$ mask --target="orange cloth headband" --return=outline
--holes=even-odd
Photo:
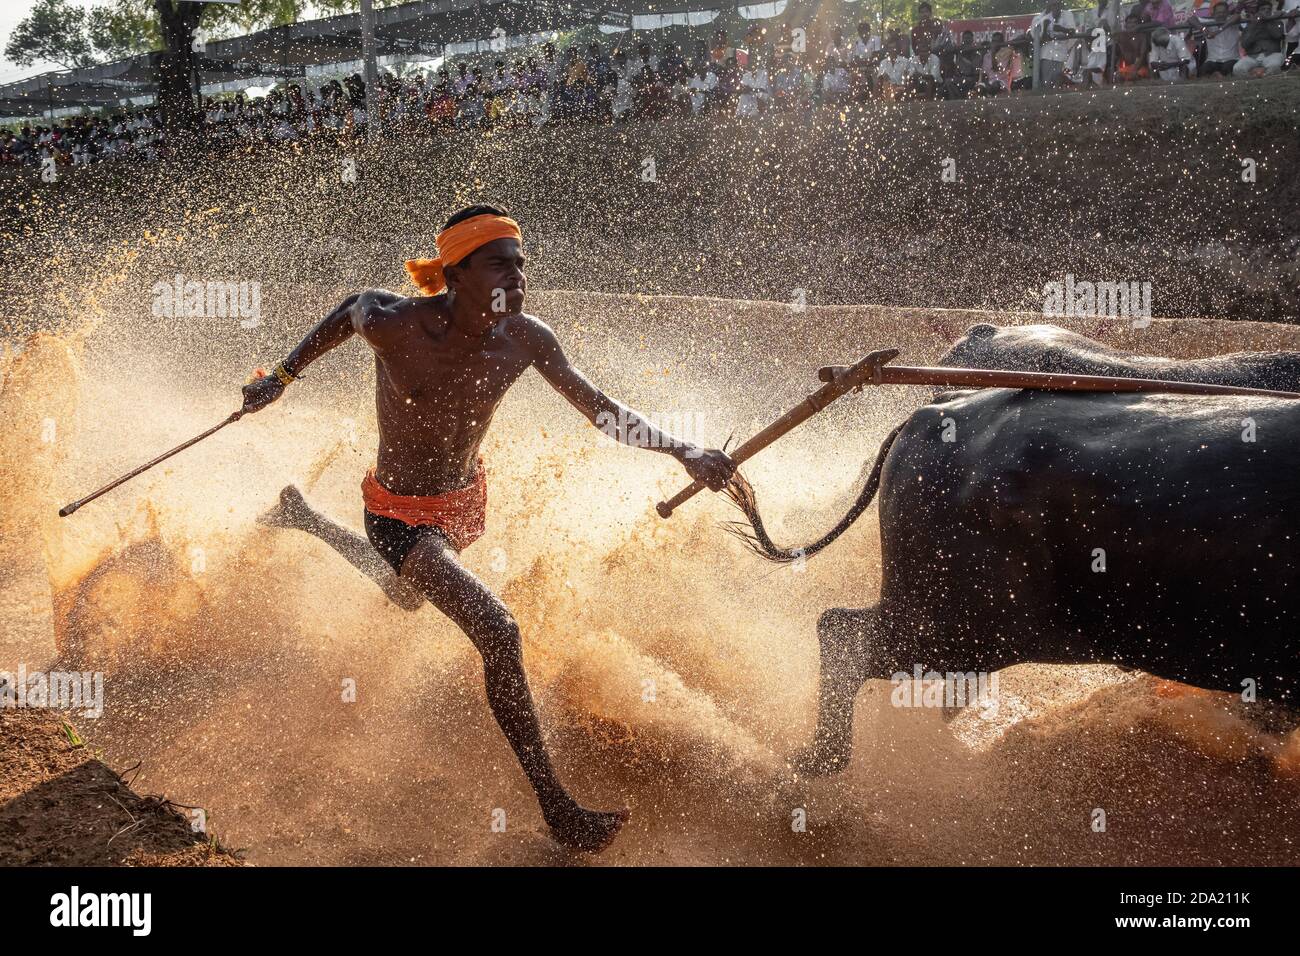
[[[455,265],[484,244],[502,238],[514,238],[522,243],[522,234],[518,223],[509,217],[485,214],[469,218],[441,232],[437,238],[438,258],[413,259],[405,262],[405,268],[422,293],[429,296],[437,295],[447,287],[443,271],[444,265]]]

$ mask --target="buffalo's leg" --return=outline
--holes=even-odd
[[[817,626],[820,656],[817,723],[813,744],[793,755],[792,764],[801,772],[813,775],[824,775],[841,771],[848,763],[851,756],[855,697],[868,676],[867,655],[878,614],[875,608],[856,609],[832,608],[821,615]]]

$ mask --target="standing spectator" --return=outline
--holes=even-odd
[[[911,47],[914,55],[919,44],[924,41],[927,50],[932,51],[945,31],[942,22],[933,16],[931,4],[922,1],[918,6],[918,18],[911,32]]]
[[[1063,83],[1063,76],[1066,64],[1070,62],[1076,42],[1071,36],[1078,28],[1072,12],[1062,10],[1062,0],[1047,0],[1045,11],[1035,17],[1030,30],[1040,38],[1040,81],[1044,87],[1060,87]]]
[[[1141,22],[1158,24],[1167,28],[1174,26],[1174,12],[1169,0],[1143,0],[1139,5],[1139,18]]]
[[[1274,75],[1281,72],[1283,60],[1282,46],[1285,33],[1282,19],[1264,19],[1270,15],[1272,8],[1268,0],[1261,0],[1257,4],[1248,0],[1242,8],[1243,18],[1247,24],[1241,38],[1241,46],[1244,54],[1233,67],[1233,75],[1238,77]]]
[[[1200,78],[1205,79],[1213,77],[1226,78],[1230,76],[1240,54],[1240,15],[1235,13],[1230,16],[1226,0],[1215,0],[1211,12],[1211,20],[1205,25],[1204,38],[1206,53],[1204,62],[1199,71]]]
[[[1291,51],[1288,60],[1293,65],[1300,64],[1300,0],[1285,0],[1281,5],[1281,12],[1287,15],[1284,25],[1286,29],[1284,51],[1289,47]]]
[[[1106,76],[1108,62],[1109,36],[1112,31],[1109,4],[1109,0],[1099,0],[1096,24],[1090,29],[1086,42],[1086,55],[1082,68],[1084,85],[1105,86]]]

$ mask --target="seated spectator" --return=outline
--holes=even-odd
[[[1232,70],[1240,55],[1240,16],[1235,13],[1230,16],[1226,0],[1215,0],[1210,12],[1211,19],[1204,22],[1203,36],[1206,53],[1198,74],[1203,79],[1217,77],[1221,79],[1231,76]]]
[[[675,77],[668,86],[670,116],[689,116],[693,114],[692,97],[687,78],[684,72],[676,72]]]
[[[945,82],[945,97],[951,99],[967,98],[975,94],[978,90],[980,74],[984,58],[976,46],[973,30],[966,30],[961,33],[960,43],[954,50],[954,67],[952,76]]]
[[[792,109],[803,102],[804,80],[801,69],[796,63],[793,56],[789,51],[781,54],[779,63],[772,77],[773,108],[784,111]]]
[[[468,81],[462,85],[459,78],[456,84],[462,88],[457,100],[457,112],[454,124],[459,128],[470,128],[482,125],[485,115],[483,80],[480,68],[476,67],[472,73],[468,75]]]
[[[614,79],[614,90],[610,105],[610,117],[616,121],[627,117],[634,107],[634,81],[635,77],[630,68],[626,51],[619,47],[614,54],[611,69]]]
[[[1242,15],[1246,25],[1241,37],[1241,47],[1244,54],[1233,67],[1233,75],[1237,77],[1259,77],[1280,74],[1284,58],[1282,48],[1285,32],[1282,19],[1264,19],[1272,14],[1272,6],[1269,0],[1261,0],[1257,3],[1248,1],[1242,8]]]
[[[848,71],[838,57],[830,55],[823,64],[821,75],[821,102],[836,105],[842,104],[847,98],[849,91],[849,84]]]
[[[901,40],[889,45],[886,53],[877,70],[878,85],[877,89],[882,98],[892,100],[903,98],[906,94],[911,73],[911,59],[900,54]]]
[[[1115,35],[1116,56],[1115,79],[1116,83],[1133,82],[1148,78],[1150,74],[1147,64],[1149,48],[1149,34],[1140,29],[1139,15],[1135,12],[1130,12],[1125,19],[1125,29]]]
[[[436,127],[444,127],[454,124],[457,111],[456,99],[453,93],[450,80],[446,70],[442,68],[439,72],[439,78],[429,96],[426,107],[426,117],[431,124]]]
[[[676,82],[679,77],[685,79],[687,64],[674,43],[666,43],[658,62],[658,69],[664,76],[666,81]]]
[[[688,65],[691,75],[696,76],[702,65],[707,71],[712,64],[708,43],[703,40],[697,40],[694,53]]]
[[[707,111],[712,91],[716,88],[718,81],[717,76],[709,70],[707,62],[697,63],[695,72],[687,84],[690,92],[690,102],[692,114],[699,115]]]
[[[761,110],[766,110],[770,96],[770,85],[767,70],[761,63],[759,55],[751,55],[748,67],[742,72],[740,80],[741,92],[738,99],[736,117],[758,116]]]
[[[710,49],[710,58],[715,67],[720,67],[726,64],[728,60],[733,58],[733,51],[728,39],[725,29],[718,29],[715,34]]]
[[[735,56],[729,56],[719,69],[714,70],[718,81],[713,89],[713,101],[711,106],[721,114],[727,116],[735,115],[736,104],[740,93],[740,73]]]
[[[882,55],[881,38],[872,36],[871,22],[864,20],[858,24],[858,35],[853,43],[850,55],[850,86],[853,99],[860,100],[870,98],[874,91],[874,77],[877,65]]]
[[[934,100],[939,89],[940,79],[940,66],[939,57],[931,51],[929,42],[923,35],[915,45],[913,54],[909,61],[908,91],[911,96],[918,99]]]
[[[1022,73],[1022,57],[1014,47],[1006,43],[1003,32],[992,33],[990,49],[985,53],[981,70],[981,81],[980,92],[985,95],[995,95],[1009,93],[1016,89]]]
[[[1172,37],[1169,31],[1163,27],[1159,27],[1151,33],[1151,46],[1148,62],[1152,75],[1167,82],[1174,82],[1186,77],[1188,60],[1185,49],[1181,42]]]

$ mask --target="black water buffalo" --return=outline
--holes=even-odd
[[[809,772],[833,772],[848,763],[854,699],[865,681],[914,671],[993,672],[1016,663],[1114,664],[1209,689],[1238,692],[1252,686],[1260,698],[1294,704],[1300,694],[1300,401],[1250,397],[1064,393],[992,389],[944,393],[887,436],[858,501],[829,534],[802,549],[783,549],[771,543],[748,489],[733,493],[749,516],[754,549],[779,562],[817,553],[844,531],[880,491],[882,593],[876,607],[826,610],[818,622],[821,662],[818,723],[814,743],[797,760]],[[1224,359],[1205,360],[1219,383],[1295,387],[1283,372],[1295,353],[1249,353],[1239,376]],[[1032,370],[1084,372],[1065,356],[1053,367],[1023,360]],[[1142,368],[1144,378],[1177,366],[1179,378],[1197,363]],[[962,341],[986,339],[991,337],[976,326]],[[1123,362],[1124,355],[1107,351],[1108,361]]]

